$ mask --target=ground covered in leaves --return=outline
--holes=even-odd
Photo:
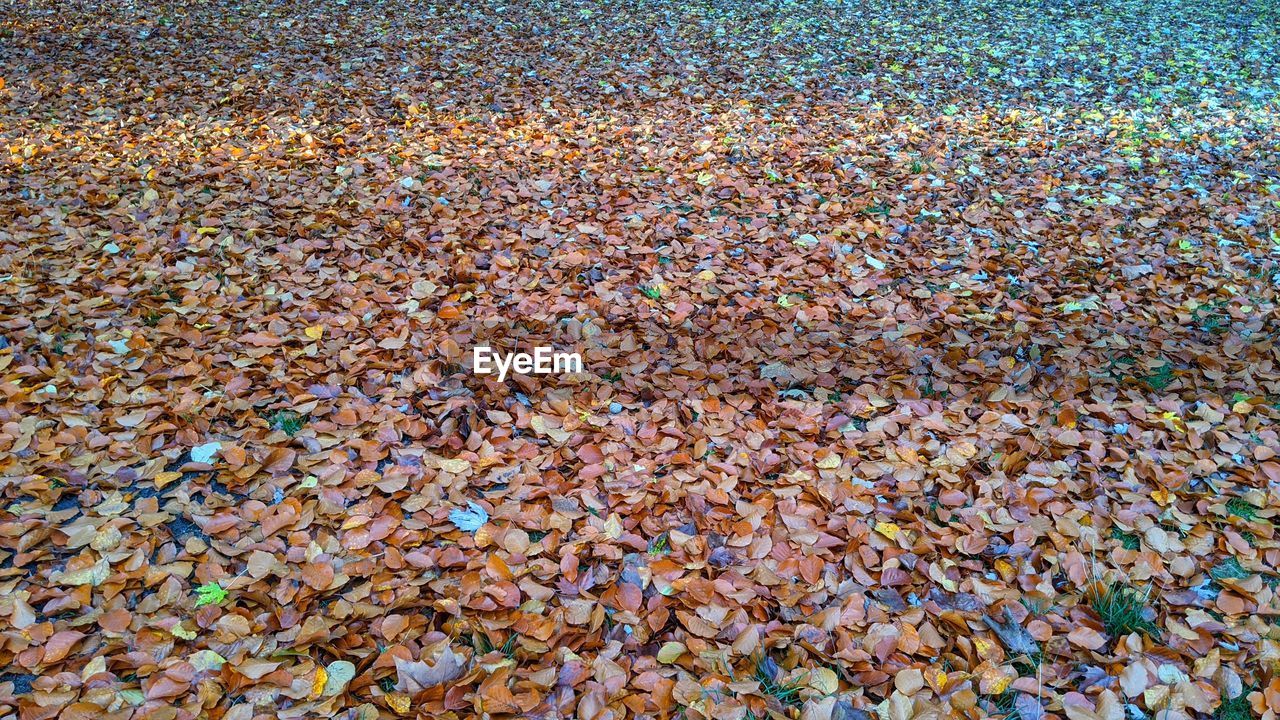
[[[668,718],[853,720],[866,717],[1273,718],[1280,709],[1280,544],[1273,524],[1280,499],[1280,352],[1277,344],[1279,11],[1266,0],[985,0],[513,2],[61,2],[8,3],[0,21],[0,715],[24,718]],[[581,351],[584,373],[499,380],[470,371],[473,345]]]

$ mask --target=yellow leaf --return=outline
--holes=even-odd
[[[656,657],[660,663],[669,664],[674,663],[682,655],[687,651],[685,645],[679,642],[666,642],[660,649]]]
[[[832,695],[838,691],[838,678],[835,672],[828,668],[819,668],[812,671],[810,675],[809,682],[810,687],[824,695]]]
[[[197,636],[195,632],[187,629],[182,624],[177,624],[172,627],[170,631],[173,636],[186,640],[194,640]]]
[[[471,468],[471,464],[466,460],[454,458],[440,461],[440,469],[453,474],[462,474],[468,472]]]
[[[604,534],[608,539],[615,540],[622,536],[623,528],[620,517],[617,513],[612,513],[607,519],[604,526]]]
[[[403,693],[394,693],[387,696],[388,703],[395,712],[399,714],[408,714],[411,704],[411,697]]]
[[[942,693],[947,686],[949,679],[947,673],[937,668],[926,668],[924,672],[925,679],[936,692]]]
[[[82,679],[86,679],[96,674],[107,671],[105,656],[98,655],[86,665],[81,672]]]
[[[1004,672],[999,667],[990,665],[982,670],[980,677],[980,689],[984,694],[991,695],[999,695],[1003,693],[1011,683],[1013,678]]]
[[[973,637],[972,639],[976,652],[979,657],[987,657],[994,649],[994,644],[980,637]]]
[[[876,522],[875,531],[892,540],[896,539],[896,538],[901,531],[900,527],[893,523],[885,522]]]
[[[817,468],[827,470],[839,468],[842,462],[842,459],[840,455],[836,453],[830,453],[821,460],[817,462]]]
[[[189,656],[188,661],[200,672],[219,670],[226,663],[226,659],[214,651],[208,650],[200,650]]]
[[[328,675],[324,667],[318,667],[313,681],[310,696],[313,698],[318,697],[322,694],[326,684]]]
[[[706,281],[710,281],[715,280],[716,276],[714,272],[710,270],[702,270],[696,277],[701,280]]]
[[[169,471],[158,473],[154,479],[154,482],[157,488],[162,488],[181,478],[182,473],[178,472]]]
[[[322,338],[324,334],[324,327],[321,325],[314,325],[305,328],[304,332],[307,337],[313,340],[318,340]]]

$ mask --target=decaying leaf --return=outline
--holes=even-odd
[[[468,501],[466,509],[456,508],[450,511],[449,518],[459,529],[469,532],[475,532],[488,521],[489,517],[484,508],[474,502]]]
[[[437,648],[429,658],[412,661],[396,658],[395,663],[397,674],[396,689],[412,695],[427,688],[438,686],[456,679],[466,672],[467,657],[446,644]]]
[[[1010,653],[1015,655],[1034,656],[1038,655],[1040,648],[1033,636],[1017,621],[1009,607],[1004,607],[1003,612],[1003,621],[997,621],[989,615],[984,615],[983,620],[992,631],[996,633],[1001,642]]]
[[[339,660],[330,663],[325,669],[326,678],[321,695],[334,696],[342,693],[356,674],[356,668],[350,661]]]

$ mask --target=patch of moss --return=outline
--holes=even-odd
[[[1119,528],[1113,528],[1110,535],[1111,539],[1118,540],[1123,548],[1127,550],[1136,551],[1140,549],[1140,539],[1136,534],[1124,531]]]
[[[1258,516],[1256,507],[1241,498],[1231,498],[1226,504],[1226,508],[1229,513],[1249,522],[1256,520]]]
[[[1229,579],[1239,580],[1249,578],[1253,574],[1246,569],[1245,570],[1236,557],[1230,557],[1220,562],[1210,569],[1209,573],[1212,578],[1219,581]]]
[[[281,431],[285,432],[288,436],[293,437],[305,426],[306,420],[302,415],[294,411],[288,410],[279,410],[267,417],[269,425],[272,430]]]

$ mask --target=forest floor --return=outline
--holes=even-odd
[[[672,718],[840,720],[1002,716],[1112,720],[1275,717],[1280,710],[1280,537],[1280,320],[1280,8],[1269,0],[1025,0],[386,2],[356,0],[160,2],[8,2],[0,26],[0,715],[24,718]],[[581,352],[583,373],[498,379],[472,372],[477,345]]]

